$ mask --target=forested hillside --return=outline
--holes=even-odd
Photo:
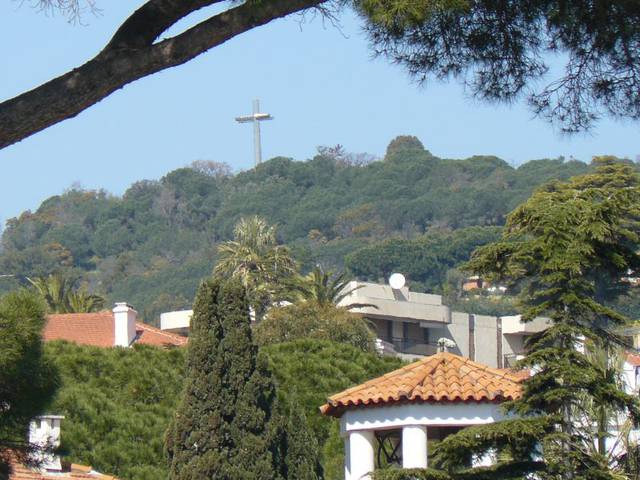
[[[560,159],[533,160],[515,169],[497,157],[477,156],[459,161],[434,157],[415,137],[399,137],[390,144],[384,159],[369,162],[336,148],[325,148],[314,158],[304,162],[280,157],[266,162],[255,169],[232,175],[224,164],[201,162],[171,172],[158,181],[142,180],[132,185],[121,198],[102,191],[74,189],[45,200],[35,212],[25,212],[18,218],[9,220],[2,237],[0,273],[16,275],[15,279],[0,278],[0,292],[29,277],[59,272],[78,277],[90,290],[106,296],[109,301],[127,301],[137,308],[146,322],[154,322],[161,311],[189,306],[200,278],[209,274],[215,264],[216,244],[231,237],[234,224],[244,215],[257,214],[278,225],[279,241],[287,243],[306,270],[318,262],[326,268],[345,268],[362,279],[378,280],[393,270],[406,272],[414,288],[438,291],[449,269],[466,259],[473,248],[496,238],[507,213],[527,198],[535,187],[552,179],[565,179],[588,171],[588,164]]]

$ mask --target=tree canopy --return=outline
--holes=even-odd
[[[280,157],[264,162],[257,169],[232,175],[199,166],[174,170],[158,181],[139,181],[130,186],[121,198],[101,191],[75,189],[46,199],[37,210],[9,220],[1,238],[0,271],[16,277],[0,278],[0,291],[15,288],[24,276],[34,278],[60,272],[106,298],[106,304],[125,300],[136,307],[145,322],[157,321],[160,312],[190,307],[200,278],[210,275],[218,256],[217,245],[232,240],[238,220],[258,215],[277,228],[275,245],[286,245],[305,273],[318,264],[326,271],[350,270],[348,274],[376,282],[392,271],[404,271],[415,290],[438,290],[445,279],[447,270],[466,260],[473,247],[495,239],[508,212],[527,198],[535,187],[554,178],[562,180],[591,170],[586,163],[559,158],[530,161],[515,169],[496,157],[478,156],[460,160],[438,158],[423,150],[408,149],[395,152],[391,161],[374,161],[363,165],[321,155],[304,162]]]
[[[186,350],[182,349],[163,349],[138,345],[128,349],[109,349],[77,345],[60,341],[47,343],[45,349],[60,374],[61,384],[50,410],[65,416],[62,435],[62,447],[70,461],[93,466],[96,470],[130,480],[154,480],[167,477],[168,471],[163,449],[163,436],[178,404],[184,383]],[[402,363],[397,359],[380,357],[353,347],[333,342],[310,339],[262,347],[277,383],[278,394],[284,402],[288,398],[295,398],[310,426],[322,456],[326,480],[339,480],[342,473],[342,444],[335,421],[320,415],[318,408],[329,395],[399,367]]]
[[[205,7],[226,3],[219,0],[147,0],[122,23],[102,50],[84,64],[29,91],[0,103],[0,148],[6,147],[54,124],[75,116],[129,83],[168,68],[182,64],[238,35],[282,17],[315,8],[325,15],[337,17],[343,8],[352,7],[362,15],[374,50],[401,64],[420,80],[459,78],[464,79],[476,96],[491,101],[512,101],[529,92],[529,100],[535,112],[557,122],[566,132],[588,129],[603,111],[614,116],[635,119],[640,117],[639,82],[640,6],[629,0],[566,1],[561,0],[494,1],[488,0],[433,0],[418,2],[399,0],[258,0],[228,2],[223,9],[173,37],[161,38],[162,34],[190,14]],[[81,12],[82,0],[42,0],[41,5],[57,8],[72,16]],[[534,89],[549,73],[548,58],[553,55],[562,57],[565,71],[552,73],[551,82],[540,90]]]
[[[610,158],[597,158],[595,173],[576,177],[567,182],[553,182],[540,189],[527,201],[510,214],[501,240],[478,248],[468,266],[476,272],[506,282],[519,293],[518,298],[524,321],[530,321],[539,316],[547,316],[553,321],[547,329],[532,336],[525,344],[526,356],[519,364],[534,373],[524,382],[522,398],[507,405],[507,410],[518,417],[488,425],[466,429],[445,439],[437,448],[435,464],[456,478],[520,478],[532,473],[545,480],[574,479],[617,479],[621,473],[605,452],[596,448],[602,441],[603,429],[609,431],[615,423],[603,425],[600,412],[605,411],[614,418],[629,418],[636,426],[640,420],[640,403],[635,395],[626,394],[610,370],[612,358],[598,360],[597,351],[612,352],[616,345],[626,345],[618,333],[619,328],[628,324],[630,320],[604,303],[619,295],[629,284],[623,279],[640,268],[638,249],[640,241],[640,177],[629,165]],[[466,460],[472,454],[481,454],[493,448],[497,456],[497,464],[489,469],[467,469]]]
[[[45,320],[45,307],[43,302],[31,292],[19,291],[0,297],[0,478],[5,478],[9,469],[9,460],[11,455],[28,464],[33,463],[34,459],[31,455],[36,449],[28,443],[29,422],[35,417],[44,413],[51,401],[58,385],[58,376],[50,358],[43,352],[42,337],[42,330]]]

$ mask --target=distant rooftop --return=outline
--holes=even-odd
[[[400,320],[404,319],[423,322],[434,322],[440,324],[450,322],[450,309],[442,303],[442,299],[440,295],[412,292],[406,287],[395,289],[388,285],[365,282],[351,281],[346,288],[352,292],[340,302],[341,307],[356,304],[368,304],[372,305],[353,309],[351,310],[356,313],[360,313],[372,318],[376,318]]]

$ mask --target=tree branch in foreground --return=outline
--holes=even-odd
[[[154,43],[160,35],[179,20],[202,7],[220,3],[222,0],[149,0],[125,21],[105,48],[95,57],[83,65],[21,95],[0,103],[0,150],[61,121],[73,117],[129,83],[162,70],[182,64],[242,33],[288,15],[319,5],[327,0],[272,0],[248,1],[209,18],[174,37]]]

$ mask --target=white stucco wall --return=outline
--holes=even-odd
[[[469,317],[467,313],[457,312],[451,312],[451,323],[446,328],[448,335],[443,335],[443,337],[450,338],[455,342],[459,351],[451,350],[451,352],[468,358],[469,354],[469,330],[468,319]]]
[[[497,317],[479,315],[475,315],[475,361],[493,367],[497,367]]]
[[[444,404],[422,403],[410,404],[348,410],[341,418],[341,433],[344,435],[351,431],[366,430],[376,430],[398,428],[409,425],[444,426],[466,426],[491,423],[506,418],[499,405],[490,403],[456,403]]]

